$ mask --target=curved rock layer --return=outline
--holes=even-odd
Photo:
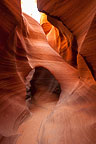
[[[63,24],[63,23],[58,20],[57,20],[53,18],[48,15],[48,17],[46,14],[42,14],[41,17],[40,25],[41,25],[46,35],[48,42],[53,49],[58,52],[67,63],[71,64],[71,65],[76,67],[77,65],[76,60],[77,62],[77,52],[73,49],[76,48],[77,45],[75,44],[77,44],[75,39],[72,34]]]
[[[74,51],[78,53],[77,58],[77,66],[79,75],[79,79],[80,78],[78,83],[71,94],[65,98],[64,94],[62,91],[62,96],[57,106],[54,111],[45,121],[42,125],[42,126],[39,137],[39,144],[43,143],[50,144],[50,143],[61,144],[65,143],[69,144],[76,143],[91,144],[95,144],[96,142],[96,128],[95,130],[96,120],[95,118],[96,114],[96,80],[95,82],[96,76],[96,48],[95,50],[96,44],[96,31],[95,33],[96,27],[95,29],[96,21],[96,0],[92,1],[87,0],[85,1],[77,1],[73,0],[69,1],[69,0],[64,1],[54,0],[50,1],[38,0],[38,9],[42,12],[46,13],[48,16],[48,20],[60,30],[63,31],[65,26],[65,30],[64,32],[67,38],[68,38],[70,42],[72,37],[76,39],[75,44],[74,46],[74,42],[71,47],[72,51]],[[71,32],[72,36],[70,37]],[[74,58],[74,54],[73,52],[73,56]],[[63,26],[60,25],[62,24]],[[68,31],[70,32],[69,34]],[[76,43],[77,40],[77,45]]]
[[[30,112],[26,105],[25,100],[26,93],[25,82],[26,77],[30,71],[34,68],[38,66],[42,66],[46,68],[52,72],[61,85],[62,92],[59,100],[57,104],[52,112],[44,121],[41,126],[38,137],[38,143],[41,144],[63,144],[65,143],[70,144],[74,143],[75,144],[95,144],[96,142],[96,83],[95,79],[96,77],[96,56],[95,58],[96,51],[96,27],[95,29],[96,22],[96,0],[91,1],[89,0],[84,1],[82,0],[64,0],[66,1],[58,0],[45,0],[38,0],[38,7],[40,11],[45,12],[48,16],[48,20],[62,32],[65,36],[70,46],[70,50],[67,54],[71,54],[74,58],[69,60],[77,64],[77,69],[74,68],[70,62],[70,65],[66,62],[61,57],[49,44],[47,40],[44,32],[41,26],[33,19],[27,15],[21,13],[20,2],[19,0],[4,0],[0,2],[0,71],[1,69],[0,76],[0,144],[12,144],[16,143],[17,135],[16,131],[20,124],[29,116],[30,116]]]
[[[73,0],[67,0],[63,1],[57,0],[56,1],[52,0],[53,1],[45,0],[47,1],[42,0],[38,0],[38,9],[42,12],[44,12],[49,16],[51,16],[51,18],[49,17],[48,20],[59,29],[64,30],[65,35],[69,38],[69,42],[70,40],[70,33],[67,32],[70,31],[72,35],[74,39],[75,37],[75,47],[73,47],[73,52],[74,50],[76,54],[76,51],[80,53],[89,65],[88,65],[93,73],[94,77],[96,77],[95,74],[95,65],[93,66],[94,61],[93,58],[95,59],[95,56],[92,56],[95,54],[96,49],[94,47],[92,50],[91,45],[92,43],[92,46],[95,45],[95,30],[94,32],[92,31],[95,27],[95,23],[96,17],[95,19],[96,9],[96,0],[91,1],[89,0],[84,0],[86,1],[80,0],[82,1],[78,0],[77,1]],[[89,41],[88,46],[85,46],[85,43],[84,45],[86,38]],[[91,51],[91,56],[88,56],[89,51]],[[60,22],[64,25],[64,26],[62,26],[61,27]],[[76,45],[76,40],[77,42],[77,47]],[[58,21],[58,20],[60,20],[59,24]],[[64,28],[64,27],[65,25],[65,31]],[[83,50],[86,49],[88,50]],[[53,18],[55,19],[52,19]]]
[[[21,27],[21,20],[22,20],[21,16],[20,1],[10,1],[4,0],[6,1],[0,1],[0,49],[0,97],[0,133],[1,137],[0,139],[0,143],[9,143],[9,144],[13,143],[13,139],[15,138],[16,131],[18,127],[25,119],[30,113],[28,109],[25,104],[25,99],[26,91],[25,87],[24,78],[30,69],[27,58],[26,59],[26,54],[22,46],[20,41],[17,36],[16,31],[17,27]],[[11,136],[12,134],[12,138],[11,140]],[[8,139],[9,136],[9,141]]]

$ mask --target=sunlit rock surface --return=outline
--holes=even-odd
[[[47,39],[43,29],[38,22],[37,22],[29,16],[21,13],[20,0],[4,0],[0,2],[0,144],[13,144],[17,142],[19,144],[24,144],[23,142],[19,143],[20,140],[26,137],[25,142],[28,142],[29,138],[25,135],[29,132],[30,138],[30,143],[35,144],[65,144],[95,144],[96,142],[96,0],[64,0],[66,1],[58,0],[45,0],[37,0],[38,4],[38,9],[48,15],[48,19],[53,26],[57,27],[59,33],[59,37],[62,41],[59,47],[64,47],[63,40],[65,36],[67,47],[65,48],[65,52],[63,58],[56,51],[51,47],[52,45],[48,41],[50,37]],[[38,66],[46,67],[56,78],[60,84],[62,91],[58,101],[51,103],[45,104],[47,103],[43,103],[43,105],[47,110],[39,109],[35,107],[31,110],[27,107],[25,99],[26,95],[26,78],[31,70]],[[41,101],[39,99],[39,104],[42,105],[42,98]],[[35,136],[31,139],[31,134],[34,134]],[[20,125],[21,125],[20,129],[21,131],[17,130]],[[17,138],[21,135],[21,139]],[[30,118],[26,121],[24,120]],[[24,133],[21,132],[24,130]]]
[[[66,62],[74,66],[76,66],[76,57],[77,53],[75,52],[74,51],[74,42],[76,46],[75,38],[74,40],[72,33],[60,22],[61,21],[56,20],[48,15],[48,17],[46,14],[42,14],[41,17],[40,25],[41,25],[46,35],[48,42],[53,49],[59,53]],[[49,22],[50,20],[52,23],[52,24]]]

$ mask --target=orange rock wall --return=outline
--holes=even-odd
[[[25,102],[26,91],[25,84],[25,79],[28,74],[31,70],[37,66],[42,66],[50,70],[54,75],[61,85],[62,92],[59,100],[56,106],[50,115],[44,121],[39,132],[38,137],[39,144],[65,144],[63,143],[72,144],[95,144],[96,142],[96,80],[95,82],[96,76],[96,27],[95,29],[96,21],[96,0],[64,0],[66,1],[58,0],[45,0],[38,0],[38,6],[39,10],[45,12],[48,16],[48,20],[61,31],[62,34],[64,34],[69,44],[69,49],[67,53],[70,65],[66,62],[62,58],[49,44],[47,40],[44,32],[41,26],[32,18],[25,14],[22,15],[20,5],[20,1],[12,0],[4,0],[0,2],[0,72],[0,137],[0,144],[14,144],[19,134],[16,131],[18,127],[30,114]]]

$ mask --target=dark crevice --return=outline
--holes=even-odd
[[[38,7],[39,12],[45,13],[47,15],[61,22],[62,22],[63,25],[72,33],[73,33],[64,23],[60,18],[61,17],[51,15],[47,12],[43,10],[40,10]]]
[[[81,54],[80,54],[84,59],[87,65],[90,70],[91,73],[94,78],[95,81],[96,79],[94,73],[93,67],[92,66],[90,62],[88,62],[86,56],[84,56]]]
[[[48,92],[55,95],[57,98],[58,100],[61,92],[61,87],[59,83],[50,71],[43,67],[37,67],[36,66],[35,71],[31,80],[30,82],[29,80],[30,85],[29,83],[30,86],[31,87],[27,88],[27,93],[26,100],[30,98],[33,99],[34,99],[35,94],[38,92],[38,88],[40,92],[41,91],[44,91],[44,93]]]

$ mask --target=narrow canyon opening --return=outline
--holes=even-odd
[[[53,75],[49,70],[43,67],[36,67],[35,70],[32,70],[28,77],[30,78],[28,79],[27,77],[26,83],[26,87],[27,91],[26,100],[28,103],[28,100],[31,105],[32,103],[38,106],[41,102],[41,104],[48,103],[56,101],[60,100],[59,99],[59,97],[61,92],[61,88],[59,83]]]
[[[41,15],[39,11],[38,10],[37,5],[37,1],[35,0],[21,0],[21,4],[22,12],[25,13],[36,20],[39,24],[40,23],[40,19]]]
[[[59,99],[61,91],[61,88],[59,83],[53,75],[49,70],[43,67],[36,67],[30,74],[29,72],[29,76],[30,78],[31,76],[31,81],[29,77],[29,83],[28,81],[27,83],[27,91],[26,102],[27,106],[32,114],[32,116],[22,124],[21,125],[18,130],[18,134],[19,132],[21,135],[18,139],[16,144],[24,144],[29,143],[27,144],[32,144],[32,142],[35,144],[36,142],[37,144],[36,139],[38,135],[38,131],[39,131],[41,126],[45,119],[46,118],[50,115],[56,105],[56,104]],[[28,78],[26,79],[28,80]]]

